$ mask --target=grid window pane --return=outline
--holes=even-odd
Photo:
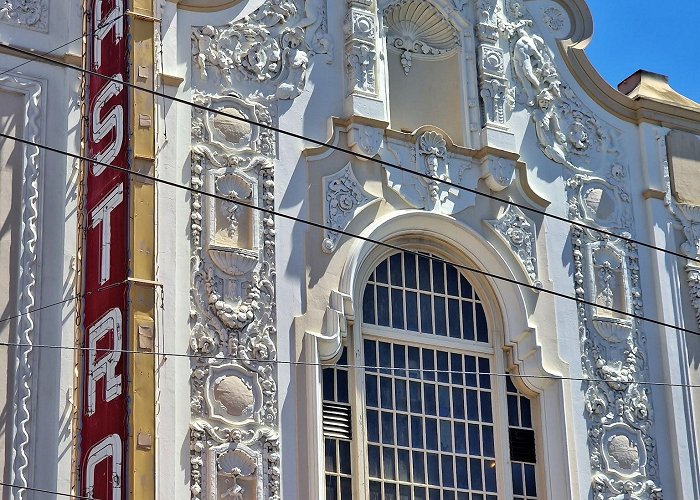
[[[455,266],[434,260],[427,256],[402,253],[395,253],[379,264],[366,285],[363,297],[363,323],[370,325],[374,325],[488,343],[489,339],[488,327],[483,306],[474,292],[471,285]]]
[[[496,492],[496,463],[493,458],[494,440],[492,421],[493,407],[490,384],[480,383],[481,369],[490,372],[490,360],[485,357],[452,353],[439,350],[365,339],[365,351],[379,353],[379,371],[387,373],[379,377],[371,373],[364,375],[371,383],[366,385],[368,456],[368,469],[370,484],[380,484],[383,497],[398,495],[413,500],[421,498],[479,498],[485,499]],[[451,377],[448,373],[435,373],[435,369],[449,371],[451,367],[473,366],[473,379]],[[393,366],[407,369],[387,371],[381,369]],[[525,485],[524,468],[522,481]]]

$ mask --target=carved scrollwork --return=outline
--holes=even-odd
[[[48,31],[49,3],[48,0],[5,0],[0,6],[0,22],[25,27],[29,29],[45,32]]]
[[[495,220],[485,221],[510,248],[520,264],[528,278],[529,283],[540,288],[542,284],[538,277],[535,225],[533,221],[524,214],[522,210],[517,207],[509,205],[505,211]]]
[[[349,163],[337,173],[323,177],[324,219],[326,225],[334,229],[344,230],[352,219],[359,208],[368,203],[373,197],[364,190],[352,171],[352,167]],[[323,252],[331,253],[336,249],[340,234],[334,231],[325,229],[322,247]]]
[[[229,89],[235,87],[248,90],[246,96],[257,101],[288,100],[295,99],[305,89],[307,68],[313,54],[329,52],[333,47],[327,32],[327,21],[325,9],[314,2],[307,2],[306,12],[300,12],[294,0],[268,0],[256,11],[240,20],[225,26],[214,26],[210,25],[194,28],[191,35],[193,62],[199,82],[213,84],[215,88]]]

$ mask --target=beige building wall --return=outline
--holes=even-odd
[[[17,311],[18,245],[21,217],[21,176],[16,174],[21,170],[23,146],[10,141],[0,141],[0,284],[0,317],[4,318],[15,315]],[[7,374],[0,386],[0,469],[2,473],[3,482],[8,482],[10,475],[8,469],[11,457],[11,439],[12,417],[11,396],[13,383],[11,358],[13,350],[0,346],[0,374]],[[16,136],[22,136],[25,99],[21,94],[0,91],[0,132]],[[0,342],[13,342],[16,322],[11,320],[0,323]]]

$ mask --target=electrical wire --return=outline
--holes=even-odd
[[[46,145],[37,143],[0,132],[1,137],[87,162],[106,167],[158,183],[204,196],[235,204],[282,218],[339,234],[401,252],[426,258],[433,261],[451,265],[458,268],[508,283],[524,287],[554,296],[614,313],[693,335],[700,336],[700,332],[624,310],[602,305],[586,299],[568,295],[564,293],[537,286],[483,270],[414,251],[386,242],[381,241],[347,231],[327,226],[323,224],[290,215],[240,200],[212,193],[140,172],[102,162]]]
[[[13,71],[30,63],[38,60],[40,55],[44,58],[48,58],[47,56],[64,47],[65,47],[82,39],[86,35],[80,35],[80,36],[61,45],[49,51],[42,53],[27,60],[9,69],[3,71],[0,75],[1,76]],[[113,19],[104,22],[97,26],[97,29],[100,30],[105,28],[111,24],[115,22],[125,15],[130,13],[127,12]]]
[[[32,487],[15,485],[10,483],[0,482],[0,486],[8,487],[14,489],[31,491],[43,493],[51,494],[63,497],[90,500],[97,500],[93,497],[83,496],[64,493],[43,489]]]
[[[673,383],[667,382],[611,380],[597,378],[550,375],[533,375],[529,374],[455,370],[450,370],[435,368],[389,367],[372,365],[340,364],[329,365],[318,362],[312,362],[272,359],[264,360],[244,358],[231,356],[177,353],[168,352],[86,347],[45,344],[31,344],[32,347],[57,350],[88,351],[98,353],[117,353],[129,355],[142,355],[162,357],[166,359],[170,357],[207,360],[230,361],[264,364],[299,366],[308,366],[324,368],[357,369],[380,372],[414,372],[443,374],[485,375],[496,377],[512,377],[524,379],[551,380],[564,380],[569,381],[611,383],[622,385],[640,385],[664,387],[689,388],[700,388],[698,384]],[[5,342],[0,342],[0,346],[9,347],[23,347],[28,344]]]
[[[347,149],[280,128],[237,115],[214,109],[154,90],[108,76],[100,73],[63,62],[40,56],[30,51],[9,45],[5,43],[0,43],[5,49],[54,64],[92,75],[124,86],[201,110],[226,117],[284,135],[305,141],[310,143],[372,162],[451,187],[458,189],[533,213],[607,236],[695,262],[700,263],[700,258],[695,258],[676,251],[656,246],[630,237],[551,213],[520,203],[504,199],[489,193],[485,193],[473,188],[468,187],[396,164]]]
[[[88,296],[92,294],[100,292],[119,285],[123,285],[126,281],[119,282],[104,286],[98,289],[80,294],[74,295],[63,300],[52,303],[31,309],[27,311],[10,316],[0,318],[0,324],[11,320],[32,314],[36,312],[70,302],[74,300]]]

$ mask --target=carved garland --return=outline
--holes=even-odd
[[[0,22],[8,24],[21,26],[30,29],[44,32],[48,32],[48,11],[49,7],[48,0],[5,0],[0,5]]]
[[[194,101],[227,114],[232,117],[193,109],[192,120],[191,186],[229,198],[230,202],[193,193],[191,201],[191,354],[191,488],[192,498],[212,500],[225,497],[279,500],[280,491],[279,421],[277,391],[275,229],[275,217],[235,202],[274,209],[274,136],[266,129],[235,119],[240,118],[271,126],[270,110],[276,100],[296,98],[304,89],[310,55],[331,51],[325,9],[310,1],[302,13],[294,0],[268,0],[256,11],[237,22],[221,27],[205,26],[192,29]]]
[[[33,383],[32,370],[32,347],[35,325],[32,310],[35,304],[38,227],[39,185],[39,175],[43,162],[43,156],[37,147],[23,146],[24,152],[22,163],[22,205],[20,250],[19,254],[18,311],[21,315],[17,317],[15,341],[24,347],[16,347],[14,363],[15,378],[13,399],[15,408],[12,423],[12,457],[11,482],[18,486],[28,486],[29,448],[30,444],[29,427],[31,415],[31,391]],[[23,135],[24,139],[33,143],[42,142],[42,120],[41,109],[44,105],[43,86],[37,81],[11,74],[0,76],[0,89],[25,95],[26,111]],[[16,499],[26,498],[26,491],[19,489],[14,489],[11,494]]]

